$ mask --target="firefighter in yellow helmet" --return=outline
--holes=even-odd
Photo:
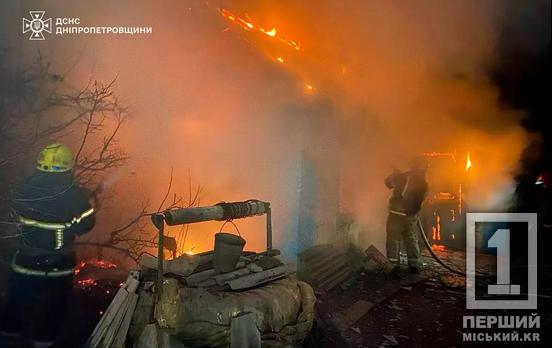
[[[46,347],[53,344],[62,326],[68,297],[71,292],[76,257],[73,248],[74,238],[91,230],[95,222],[94,211],[89,202],[88,194],[75,184],[73,175],[74,159],[71,151],[67,146],[60,144],[51,144],[41,151],[38,158],[35,172],[19,184],[13,192],[13,208],[16,214],[20,229],[19,244],[12,261],[13,274],[8,291],[7,302],[3,310],[1,324],[2,332],[22,336],[37,346]]]

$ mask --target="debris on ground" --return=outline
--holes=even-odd
[[[365,250],[366,258],[364,261],[363,266],[366,271],[373,272],[384,272],[386,273],[391,271],[394,266],[374,245],[371,245]]]
[[[338,312],[333,316],[332,320],[337,329],[341,331],[345,331],[351,327],[359,320],[365,315],[367,314],[370,309],[374,306],[374,303],[368,301],[362,300],[358,300],[349,307],[343,311]]]
[[[126,341],[127,333],[131,323],[131,319],[135,309],[138,299],[136,292],[139,285],[139,272],[132,271],[124,284],[119,289],[111,303],[96,326],[89,339],[86,346],[91,348],[102,347],[124,347]]]
[[[298,271],[298,276],[304,281],[308,283],[315,288],[319,288],[325,291],[329,291],[346,280],[352,275],[354,271],[350,264],[347,253],[339,250],[331,245],[317,245],[306,250],[298,254],[299,262]]]
[[[273,250],[269,253],[243,252],[233,272],[216,273],[213,268],[213,251],[196,255],[197,264],[191,274],[184,276],[169,272],[164,279],[160,295],[157,286],[157,259],[150,256],[144,264],[152,266],[139,272],[132,272],[113,300],[88,341],[88,347],[122,347],[130,341],[137,347],[163,346],[159,339],[179,341],[169,346],[227,345],[233,342],[238,348],[246,336],[260,344],[275,341],[300,342],[308,336],[313,325],[316,299],[312,287],[296,278],[294,266],[280,261]]]

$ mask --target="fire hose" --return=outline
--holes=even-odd
[[[426,236],[425,231],[423,227],[419,218],[417,218],[416,222],[419,228],[420,233],[425,245],[432,256],[436,261],[446,269],[455,274],[459,275],[466,278],[466,274],[463,272],[455,269],[448,265],[444,262],[436,255],[432,249]]]

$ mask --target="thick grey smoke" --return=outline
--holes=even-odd
[[[503,193],[509,189],[526,136],[519,125],[522,114],[502,110],[498,105],[498,94],[485,72],[492,59],[505,5],[504,1],[451,1],[426,0],[413,2],[395,1],[277,1],[223,1],[223,7],[249,19],[301,44],[299,51],[255,32],[248,32],[218,15],[219,4],[202,1],[145,1],[43,2],[1,3],[1,18],[13,44],[24,59],[40,48],[61,69],[72,66],[69,81],[76,86],[92,77],[107,80],[118,75],[118,91],[130,108],[131,119],[124,131],[122,142],[133,159],[126,168],[107,179],[116,194],[110,206],[123,214],[106,213],[106,219],[122,218],[143,200],[150,200],[154,206],[164,195],[171,166],[176,174],[174,186],[177,192],[188,193],[188,173],[203,186],[202,203],[258,198],[274,202],[276,240],[281,244],[297,222],[289,218],[297,188],[296,168],[303,155],[315,157],[321,177],[339,175],[340,209],[354,215],[363,233],[361,241],[382,246],[387,193],[381,182],[393,166],[404,169],[408,157],[423,151],[457,151],[462,162],[468,148],[473,154],[473,181],[469,198],[473,206],[487,207],[504,202]],[[36,45],[18,34],[20,17],[40,5],[54,17],[79,17],[84,25],[153,26],[153,34],[139,37],[117,36],[49,36],[47,43]],[[261,222],[240,224],[252,248],[261,248],[264,242]],[[211,245],[216,224],[197,229],[197,237],[191,241],[199,250]]]

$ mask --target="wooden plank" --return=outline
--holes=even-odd
[[[338,253],[334,251],[333,251],[332,252],[319,256],[312,258],[311,259],[307,261],[302,263],[302,267],[305,269],[309,269],[316,268],[326,263],[331,262],[336,258],[342,256]]]
[[[135,293],[137,289],[140,284],[139,276],[140,272],[132,271],[126,281],[124,286],[130,294],[131,293]]]
[[[322,283],[321,282],[320,286],[327,291],[331,290],[332,289],[339,284],[348,278],[353,271],[351,270],[353,269],[349,269],[342,273],[338,273],[333,277],[326,280]]]
[[[112,347],[117,348],[124,348],[129,328],[135,311],[139,296],[139,295],[135,293],[130,295],[130,303],[128,308],[125,313],[123,320],[120,327],[116,334],[115,338],[113,342]]]
[[[372,259],[377,263],[384,267],[391,263],[390,262],[377,248],[372,245],[370,245],[365,251],[365,253],[369,259]]]
[[[217,284],[222,285],[226,283],[230,280],[237,278],[239,278],[248,274],[252,273],[248,268],[244,267],[231,272],[221,274],[214,276],[214,278]]]
[[[264,271],[256,273],[252,273],[242,277],[228,281],[228,284],[232,290],[244,289],[258,285],[273,280],[283,277],[292,272],[293,272],[291,264],[284,264],[284,265]]]
[[[128,292],[124,288],[120,288],[99,322],[92,333],[89,339],[90,343],[89,346],[92,348],[98,347],[102,339],[107,331],[113,320],[127,296],[128,296]]]
[[[308,274],[311,279],[318,281],[322,281],[327,277],[335,272],[339,271],[341,269],[348,267],[348,260],[342,259],[335,259],[330,261],[326,264],[322,266],[317,269],[312,269],[308,270]]]
[[[110,347],[114,340],[117,332],[119,329],[127,311],[129,307],[130,303],[130,299],[132,294],[128,294],[114,317],[107,330],[102,341],[102,347]]]
[[[87,341],[86,346],[93,348],[95,348],[99,346],[113,321],[129,294],[128,290],[135,292],[139,284],[139,280],[140,272],[132,271],[125,282],[119,289],[108,307]]]
[[[215,271],[214,269],[210,269],[205,271],[192,274],[189,276],[183,278],[185,279],[187,284],[191,286],[195,286],[200,283],[215,275]],[[236,266],[236,268],[241,268],[245,266],[244,262],[240,261]]]
[[[153,321],[153,314],[155,303],[155,296],[149,289],[151,289],[151,285],[146,282],[143,289],[139,292],[139,296],[135,311],[133,317],[131,321],[131,326],[129,329],[129,334],[135,341],[139,336],[145,326]],[[153,282],[149,282],[149,283],[153,284]],[[150,286],[148,289],[148,284]]]

